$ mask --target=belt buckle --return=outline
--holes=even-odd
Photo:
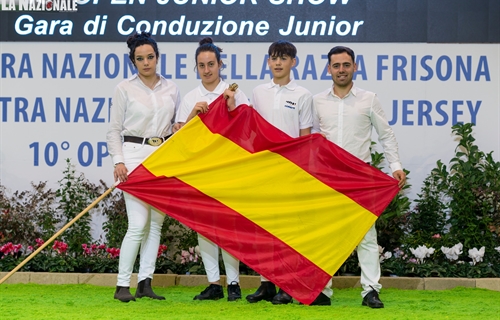
[[[152,137],[147,140],[148,144],[152,146],[158,146],[162,144],[163,140],[163,138],[159,137]]]

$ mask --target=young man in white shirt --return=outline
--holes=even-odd
[[[292,69],[296,63],[296,48],[291,42],[280,40],[271,44],[268,51],[268,65],[271,71],[273,78],[271,82],[257,86],[253,91],[253,96],[252,101],[254,109],[266,120],[273,125],[293,138],[310,134],[312,125],[312,113],[311,109],[312,101],[312,94],[306,89],[300,86],[291,78],[290,74]],[[276,286],[265,278],[261,276],[261,285],[256,292],[247,296],[246,299],[251,303],[257,302],[263,300],[270,301],[274,304],[286,304],[292,302],[292,297],[284,291],[280,289],[276,295]],[[313,304],[330,304],[330,299],[323,295],[322,298],[326,298],[321,301]]]
[[[376,130],[379,142],[382,144],[386,158],[389,163],[393,177],[399,181],[399,186],[403,187],[406,181],[406,177],[401,164],[398,152],[398,145],[393,131],[387,121],[381,105],[375,93],[363,90],[355,86],[352,80],[357,68],[353,50],[347,47],[335,46],[328,54],[328,70],[332,77],[333,86],[313,97],[313,132],[318,132],[322,134],[328,139],[368,164],[371,160],[371,152],[370,152],[372,128]],[[362,305],[372,308],[383,308],[384,304],[380,300],[378,294],[382,287],[379,283],[380,271],[379,254],[376,229],[374,224],[357,247],[358,257],[361,269]],[[323,291],[324,296],[332,297],[331,280]]]

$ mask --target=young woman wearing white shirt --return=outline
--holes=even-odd
[[[177,85],[158,74],[156,70],[159,54],[157,43],[151,37],[150,33],[143,32],[131,35],[127,40],[127,44],[130,50],[129,58],[137,69],[137,74],[119,83],[116,87],[112,102],[110,124],[107,134],[107,145],[114,164],[114,178],[123,182],[127,180],[127,174],[137,166],[164,141],[172,134],[173,120],[180,104],[180,95]],[[128,220],[128,228],[120,249],[119,268],[116,291],[113,298],[124,302],[135,301],[135,298],[149,297],[153,299],[164,300],[165,298],[154,293],[151,286],[160,239],[160,233],[165,216],[151,206],[127,193],[124,193]],[[130,292],[130,277],[140,248],[140,264],[138,276],[138,286],[134,297]]]
[[[181,106],[176,118],[176,126],[174,131],[178,130],[187,122],[198,113],[209,112],[209,104],[223,93],[228,101],[228,106],[230,110],[241,104],[248,104],[248,99],[244,93],[240,90],[234,92],[228,89],[229,85],[221,79],[220,72],[223,67],[223,63],[220,56],[222,49],[213,44],[212,39],[208,37],[201,40],[195,54],[196,66],[197,71],[201,80],[200,85],[185,95],[182,101]],[[210,285],[198,295],[194,296],[194,300],[217,300],[224,297],[223,289],[220,283],[219,258],[219,247],[213,242],[201,235],[198,235],[198,239],[200,252]],[[239,261],[224,250],[221,250],[226,272],[228,287],[228,301],[234,301],[241,298],[241,291],[239,285]]]

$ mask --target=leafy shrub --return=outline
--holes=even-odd
[[[67,165],[63,172],[63,177],[59,182],[59,188],[55,191],[46,188],[46,182],[41,182],[37,185],[32,184],[34,190],[18,192],[9,197],[6,193],[6,188],[0,185],[0,249],[0,271],[10,271],[44,243],[44,239],[50,239],[61,226],[70,221],[107,189],[106,183],[101,180],[99,185],[92,184],[81,173],[79,176],[68,158]],[[56,240],[54,244],[45,248],[24,266],[21,270],[28,271],[70,272],[76,271],[85,272],[117,272],[119,248],[127,230],[127,217],[124,198],[122,191],[116,191],[98,204],[107,220],[103,225],[105,239],[100,239],[107,244],[92,242],[90,225],[92,214],[97,208],[90,210],[91,214],[84,215],[60,236],[61,240]],[[159,252],[157,262],[157,272],[203,273],[201,259],[182,263],[182,248],[194,248],[197,244],[197,234],[174,219],[167,216],[163,225]],[[134,272],[138,272],[139,258],[137,258],[134,267]],[[61,251],[62,242],[66,248]]]
[[[450,161],[449,168],[439,160],[437,164],[425,181],[416,206],[409,218],[408,231],[402,242],[407,247],[414,247],[419,244],[433,245],[433,236],[438,235],[442,238],[442,246],[449,247],[461,242],[466,249],[485,247],[485,262],[492,264],[498,264],[498,256],[494,250],[499,244],[498,229],[500,217],[500,163],[493,160],[492,153],[486,154],[480,150],[474,143],[473,130],[473,124],[464,124],[458,123],[451,128],[459,140],[454,156]]]
[[[102,214],[106,216],[107,220],[103,223],[103,227],[107,244],[111,247],[121,247],[121,243],[126,233],[128,225],[128,221],[123,194],[121,191],[116,191],[102,201]]]
[[[408,183],[410,171],[404,170],[407,176],[407,182],[405,185],[395,197],[376,221],[376,226],[378,237],[378,244],[387,250],[391,250],[391,251],[400,246],[402,238],[407,230],[406,226],[411,204],[409,199],[406,194],[411,185]],[[384,154],[376,152],[372,147],[372,159],[371,164],[380,170],[384,170],[382,164],[384,160]]]
[[[443,190],[450,200],[448,204],[450,211],[450,217],[448,221],[450,225],[450,241],[455,242],[462,242],[465,247],[475,247],[486,246],[491,253],[494,246],[498,245],[498,235],[491,230],[496,228],[494,221],[498,221],[500,213],[500,163],[493,160],[492,153],[486,154],[480,150],[474,143],[475,139],[472,135],[473,124],[458,124],[452,127],[455,134],[460,138],[455,157],[451,159],[447,183],[448,189]]]
[[[25,246],[34,243],[36,238],[48,238],[54,234],[57,225],[61,220],[57,218],[55,209],[56,197],[55,191],[46,188],[47,182],[40,182],[37,184],[32,183],[32,189],[25,191],[17,191],[11,196],[7,196],[5,187],[0,185],[0,244],[4,244],[9,242],[21,244]]]
[[[66,168],[63,172],[63,179],[59,180],[60,188],[55,192],[58,199],[58,211],[61,217],[62,223],[65,224],[69,222],[89,205],[96,198],[102,193],[100,188],[91,183],[81,174],[77,176],[74,167],[71,163],[71,159],[66,159],[67,164]],[[92,242],[91,229],[90,225],[94,208],[90,213],[83,216],[78,220],[62,234],[61,238],[68,244],[70,251],[75,253],[81,248],[81,244]]]

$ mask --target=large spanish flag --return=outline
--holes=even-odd
[[[213,241],[256,271],[269,279],[300,302],[310,304],[321,292],[325,285],[347,258],[399,190],[396,180],[356,158],[318,134],[293,139],[265,121],[253,108],[243,105],[229,113],[222,95],[211,104],[209,113],[195,117],[130,173],[128,182],[119,184],[119,188],[143,200]]]

